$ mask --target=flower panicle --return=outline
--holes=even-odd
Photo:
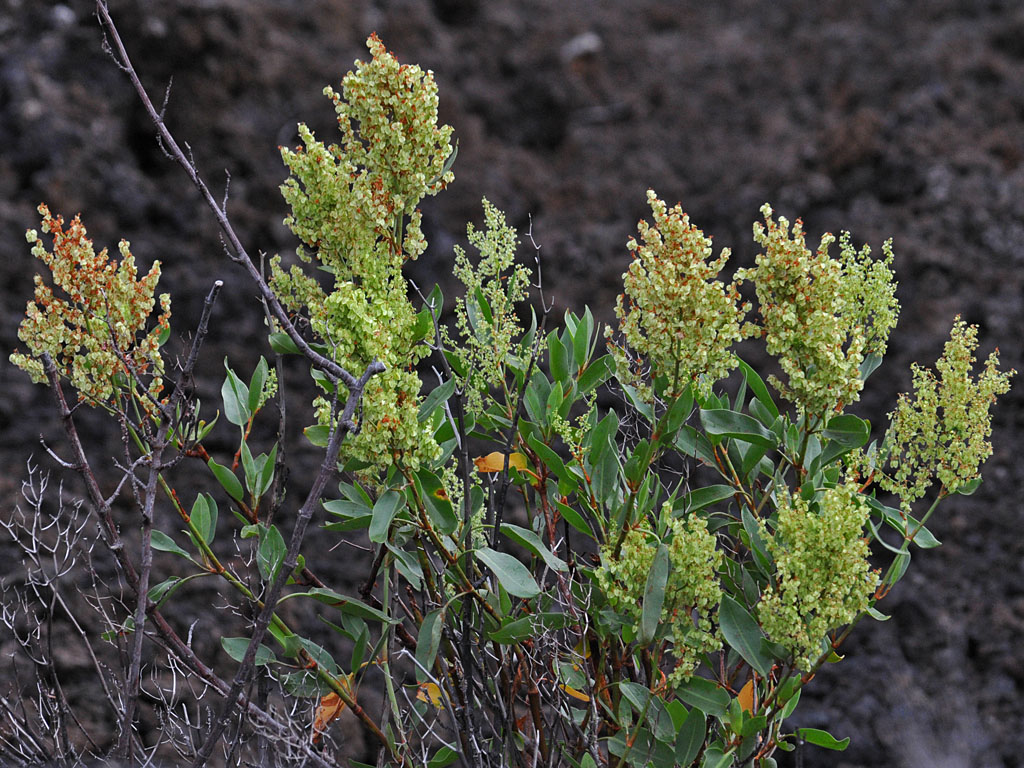
[[[426,248],[418,205],[425,196],[439,193],[453,178],[448,162],[452,154],[452,127],[438,124],[438,96],[433,74],[416,66],[400,64],[375,35],[366,40],[373,59],[359,62],[343,79],[340,92],[328,87],[323,93],[333,102],[342,139],[340,144],[324,145],[304,124],[297,127],[303,146],[280,149],[290,175],[280,189],[292,212],[284,221],[302,243],[296,252],[302,261],[316,265],[333,277],[333,285],[323,285],[296,265],[287,271],[276,256],[272,263],[271,284],[291,311],[307,314],[314,335],[331,350],[336,363],[357,375],[376,359],[387,371],[373,378],[363,395],[359,433],[352,439],[352,455],[375,468],[386,467],[400,457],[411,466],[440,452],[428,427],[417,420],[421,381],[413,366],[428,353],[401,270],[405,263],[418,257]],[[314,403],[320,424],[331,419],[330,398],[321,397]]]
[[[62,216],[54,216],[45,204],[39,206],[42,232],[52,235],[52,248],[48,248],[36,229],[25,232],[33,254],[50,272],[52,287],[36,274],[34,300],[29,302],[18,335],[29,351],[11,354],[11,362],[26,371],[37,384],[46,380],[41,357],[48,354],[63,377],[70,381],[82,400],[93,405],[114,406],[126,383],[148,379],[148,397],[139,398],[150,412],[163,389],[164,362],[158,349],[168,330],[171,313],[169,295],[154,296],[161,273],[159,260],[141,279],[127,240],[119,241],[120,260],[110,257],[106,248],[97,253],[78,215],[66,226]],[[161,311],[151,329],[145,330],[158,300]]]
[[[905,509],[925,495],[934,481],[938,480],[945,494],[953,493],[979,478],[981,465],[992,453],[990,408],[998,396],[1008,392],[1015,370],[1000,371],[998,350],[993,351],[987,358],[982,371],[975,376],[978,327],[964,323],[958,315],[934,371],[914,364],[912,368],[913,392],[901,394],[890,417],[890,426],[885,439],[887,451],[886,471],[879,478],[880,487],[899,496]]]
[[[727,376],[738,364],[730,347],[748,333],[742,319],[750,307],[741,301],[735,282],[726,286],[718,277],[731,253],[724,248],[716,259],[713,255],[710,238],[694,225],[678,204],[671,209],[650,189],[646,195],[653,214],[653,225],[643,220],[638,224],[639,241],[632,237],[627,245],[634,258],[623,277],[625,292],[617,298],[616,311],[622,343],[611,343],[610,348],[620,373],[649,400],[650,394],[641,374],[649,371],[655,378],[663,377],[667,381],[666,396],[672,398],[692,384],[707,395],[715,382]],[[612,341],[613,331],[609,328],[605,335]]]
[[[837,239],[827,232],[814,253],[808,249],[802,222],[798,219],[791,225],[787,217],[774,218],[771,206],[766,203],[761,209],[765,222],[753,224],[754,239],[762,248],[754,268],[737,270],[738,282],[754,281],[758,299],[761,327],[768,352],[777,358],[787,381],[771,376],[772,386],[808,416],[824,419],[858,400],[864,383],[859,370],[867,355],[883,355],[889,335],[898,318],[891,240],[883,245],[883,259],[871,259],[871,248],[854,249],[849,233],[841,234],[839,258],[830,257],[829,248]]]

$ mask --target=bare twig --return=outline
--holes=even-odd
[[[193,160],[184,153],[164,122],[162,111],[157,111],[142,84],[126,50],[108,8],[106,0],[97,0],[96,13],[114,45],[109,49],[112,56],[129,78],[147,113],[157,129],[160,141],[173,158],[185,171],[215,216],[225,238],[231,258],[242,266],[259,289],[260,295],[270,309],[276,321],[313,365],[335,380],[341,380],[349,389],[356,384],[356,378],[331,359],[313,350],[295,327],[288,314],[246,250],[228,218],[225,208],[217,203],[200,174]]]

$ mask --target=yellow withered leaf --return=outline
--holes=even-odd
[[[473,458],[478,473],[488,473],[501,472],[504,468],[506,454],[496,451],[485,456]],[[519,470],[525,469],[527,465],[526,457],[518,452],[514,452],[508,455],[508,463],[510,467],[514,467]]]
[[[577,690],[570,686],[565,684],[558,686],[572,697],[584,702],[590,702],[590,697],[586,694]]]
[[[742,688],[737,696],[741,709],[751,715],[754,713],[755,705],[755,696],[756,690],[753,677],[747,681],[747,682]]]
[[[438,685],[432,682],[427,682],[419,685],[420,690],[417,694],[417,699],[425,702],[429,701],[436,709],[440,709],[443,704],[442,693]]]
[[[322,697],[319,705],[316,711],[313,726],[313,742],[318,743],[323,733],[329,724],[339,716],[345,708],[345,704],[335,692],[330,692]]]

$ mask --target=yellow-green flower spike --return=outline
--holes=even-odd
[[[816,252],[808,251],[800,219],[791,226],[784,216],[774,220],[771,207],[765,203],[761,210],[766,224],[754,224],[754,239],[764,249],[756,258],[756,268],[737,270],[737,280],[755,282],[764,336],[769,353],[776,357],[787,378],[785,382],[772,375],[770,383],[805,415],[823,420],[859,399],[863,383],[859,371],[866,354],[884,354],[889,334],[897,321],[896,285],[891,267],[893,256],[889,240],[883,246],[884,259],[872,260],[868,246],[858,251],[851,246],[849,232],[841,235],[839,259],[830,258],[828,248],[836,240],[832,234],[824,235]]]
[[[762,532],[777,566],[777,579],[764,593],[758,608],[759,620],[769,639],[782,645],[793,653],[797,666],[806,671],[811,669],[822,650],[822,640],[828,632],[849,623],[868,606],[879,578],[868,562],[869,546],[864,534],[869,508],[856,482],[850,481],[821,493],[816,509],[800,496],[792,497],[780,490],[777,527],[772,536],[761,523]]]
[[[515,312],[515,305],[526,299],[531,273],[523,264],[515,264],[515,254],[518,243],[516,230],[507,224],[504,214],[484,198],[485,229],[479,232],[470,223],[467,228],[469,242],[481,255],[475,267],[463,249],[456,245],[454,274],[465,286],[463,298],[456,303],[456,324],[462,344],[454,345],[446,328],[441,331],[447,346],[459,349],[468,372],[460,384],[467,395],[467,406],[471,413],[478,413],[482,408],[482,395],[491,387],[501,388],[505,381],[506,360],[513,347],[513,340],[522,336],[523,330]],[[478,305],[482,296],[489,309],[490,321],[486,320]]]
[[[437,126],[437,88],[432,75],[415,66],[401,65],[374,35],[367,42],[373,60],[361,63],[342,80],[342,94],[328,88],[324,92],[334,102],[343,144],[324,146],[305,125],[298,126],[303,147],[280,150],[291,175],[281,190],[293,213],[284,221],[302,242],[297,255],[333,276],[333,286],[324,286],[297,267],[286,272],[276,257],[272,263],[272,284],[290,310],[306,313],[315,336],[330,348],[334,361],[357,375],[376,359],[388,369],[370,381],[363,396],[359,432],[348,449],[348,455],[380,467],[400,459],[412,467],[439,451],[427,427],[417,421],[421,382],[413,366],[429,352],[416,335],[416,313],[407,296],[407,286],[400,269],[406,261],[417,258],[426,247],[417,206],[424,196],[436,194],[454,178],[444,166],[452,151],[450,126]],[[315,403],[321,424],[330,420],[330,405],[325,397]]]
[[[900,394],[896,408],[890,415],[891,424],[886,437],[888,448],[888,472],[878,479],[880,487],[899,496],[905,509],[914,501],[924,496],[934,479],[938,479],[946,493],[952,493],[979,477],[981,464],[992,454],[990,407],[997,396],[1008,392],[1013,371],[998,371],[998,350],[990,354],[981,373],[975,378],[973,374],[977,345],[977,326],[967,325],[958,317],[936,367],[936,372],[913,365],[913,394]]]
[[[666,539],[669,555],[670,569],[659,623],[669,626],[669,637],[676,664],[668,679],[673,687],[693,675],[702,655],[721,649],[721,641],[714,627],[722,594],[717,573],[723,554],[716,547],[716,537],[707,530],[706,522],[701,517],[671,518],[671,506],[666,504],[662,512],[668,528]],[[655,556],[657,541],[653,531],[635,527],[626,534],[616,559],[613,546],[601,547],[601,566],[594,573],[614,611],[640,624],[645,586]]]
[[[166,293],[159,297],[161,313],[148,333],[145,329],[156,303],[154,292],[160,276],[160,264],[156,261],[146,276],[137,280],[137,268],[127,240],[119,243],[120,261],[109,258],[107,248],[97,254],[78,216],[65,229],[63,217],[52,215],[46,205],[39,205],[43,232],[53,235],[52,251],[48,249],[35,229],[25,233],[33,255],[46,265],[52,276],[53,288],[35,275],[35,299],[27,304],[26,316],[19,327],[19,338],[28,346],[29,354],[18,352],[11,355],[11,362],[26,371],[36,383],[46,382],[41,356],[49,353],[60,374],[78,391],[79,398],[91,405],[117,406],[117,401],[136,376],[148,381],[148,393],[157,399],[163,388],[164,363],[159,351],[161,334],[169,327],[170,299]],[[156,409],[152,401],[142,397],[142,405],[151,413]]]
[[[669,381],[665,396],[671,398],[693,383],[704,394],[710,393],[713,383],[727,376],[738,364],[729,348],[743,337],[742,319],[748,307],[741,304],[735,284],[724,285],[717,277],[731,255],[727,248],[713,259],[711,240],[692,224],[679,205],[670,209],[649,189],[647,198],[653,213],[654,225],[642,220],[637,226],[642,243],[632,238],[627,245],[634,258],[623,278],[625,291],[618,299],[615,311],[625,345],[610,344],[620,379],[635,386],[645,399],[650,399],[650,393],[643,381],[648,370],[655,378],[663,376]],[[610,328],[605,334],[610,340],[612,333]]]

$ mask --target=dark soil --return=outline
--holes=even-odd
[[[903,312],[887,360],[858,411],[879,425],[909,381],[909,363],[933,364],[956,314],[979,325],[983,355],[1000,343],[1005,366],[1024,370],[1024,9],[1017,0],[780,0],[544,2],[307,0],[112,0],[111,7],[150,93],[158,100],[173,76],[166,118],[215,189],[231,174],[229,212],[251,253],[293,250],[277,188],[284,175],[276,146],[295,143],[295,123],[304,120],[324,139],[333,132],[333,110],[319,92],[366,55],[363,40],[375,30],[400,59],[434,70],[441,88],[442,118],[455,127],[460,146],[454,185],[424,206],[431,247],[409,272],[420,286],[449,281],[452,245],[463,240],[466,221],[481,221],[480,198],[486,196],[542,246],[545,289],[561,309],[588,304],[607,321],[629,257],[624,245],[646,211],[645,190],[682,203],[696,223],[747,265],[755,253],[749,230],[765,200],[789,218],[802,217],[811,236],[846,228],[876,249],[893,236]],[[98,245],[128,238],[140,263],[164,261],[163,288],[175,296],[175,329],[186,335],[214,278],[227,280],[203,362],[212,373],[204,399],[213,404],[225,353],[244,371],[265,347],[253,288],[225,256],[212,218],[179,168],[165,159],[125,77],[102,51],[102,36],[88,1],[0,0],[0,344],[5,362],[36,271],[22,233],[39,222],[33,209],[41,201],[69,217],[80,211]],[[805,767],[991,767],[1024,765],[1024,545],[1021,513],[1023,388],[1019,382],[996,410],[993,455],[978,493],[946,503],[932,527],[945,546],[916,555],[909,575],[882,605],[892,620],[858,626],[843,663],[827,669],[809,688],[792,722],[853,737],[846,753],[799,749]],[[1,509],[9,510],[40,432],[55,434],[48,392],[3,361],[0,368]]]

